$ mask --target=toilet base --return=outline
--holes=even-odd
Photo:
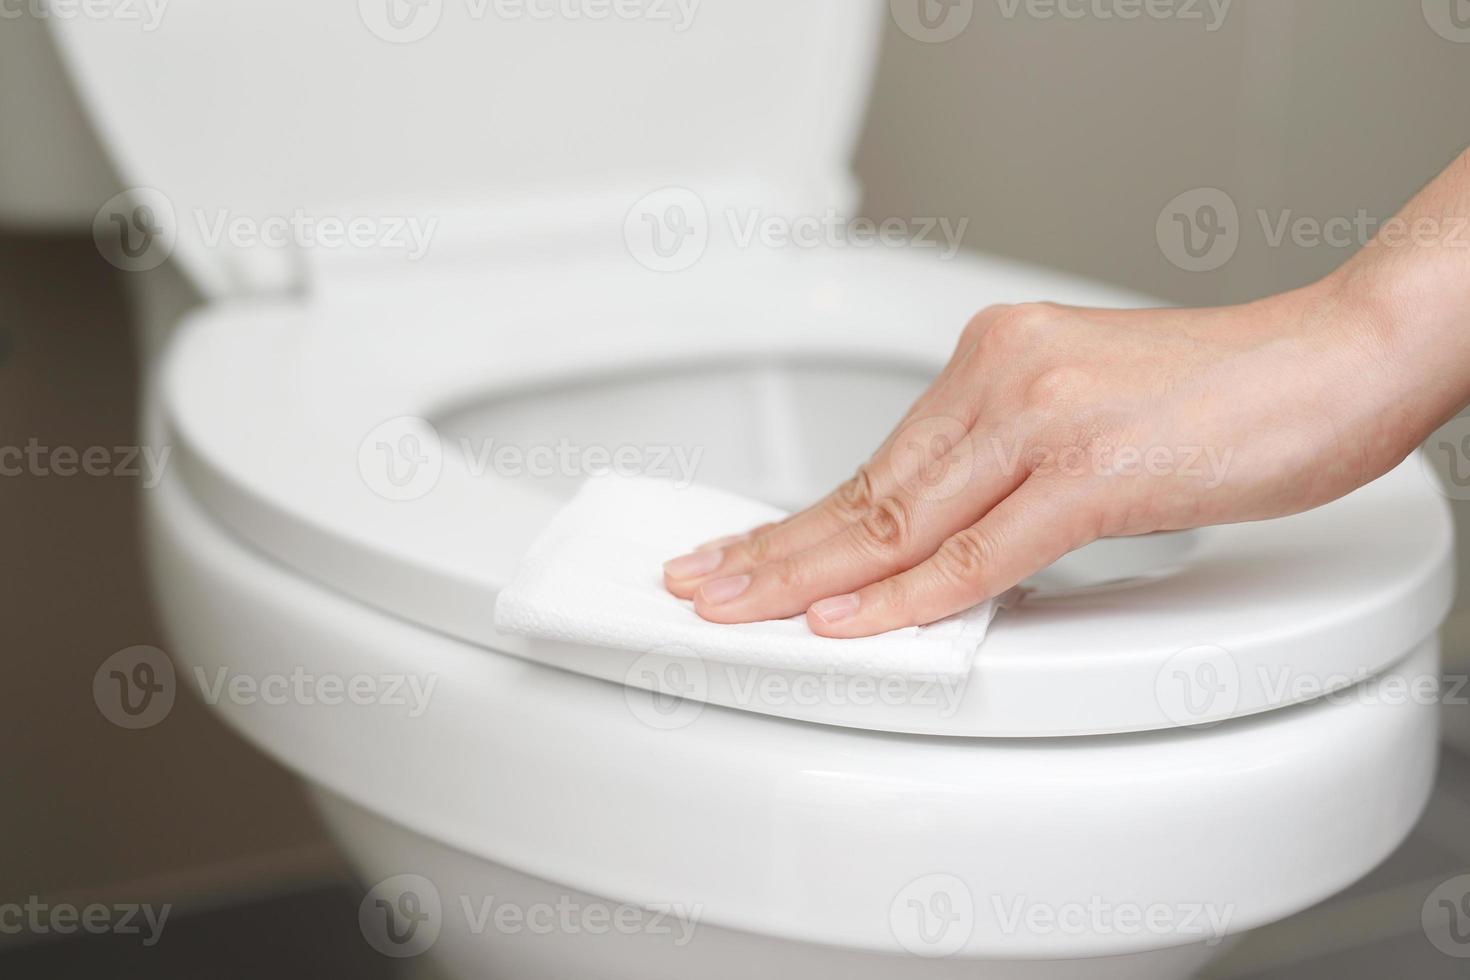
[[[1229,949],[1237,936],[1211,946],[1196,944],[1114,957],[1041,961],[924,958],[828,947],[741,932],[698,922],[634,911],[617,903],[542,880],[463,852],[406,829],[318,787],[311,787],[312,799],[368,891],[359,913],[367,941],[402,958],[393,976],[407,980],[564,980],[567,976],[595,980],[745,980],[754,975],[770,980],[1089,980],[1184,980]],[[383,932],[384,907],[404,908],[420,918],[427,931],[396,943]],[[435,899],[418,894],[411,905],[402,904],[404,874],[431,881]],[[410,929],[399,928],[396,937],[408,936]]]

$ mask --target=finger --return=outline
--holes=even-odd
[[[763,563],[785,559],[841,532],[868,514],[874,502],[892,493],[908,479],[940,457],[972,428],[979,413],[972,405],[970,376],[979,333],[1003,307],[992,307],[976,315],[963,331],[954,353],[936,379],[913,404],[868,461],[849,480],[815,504],[776,523],[763,526],[745,534],[730,535],[699,545],[694,552],[664,563],[665,588],[681,598],[691,598],[704,583],[749,572]]]
[[[909,424],[886,443],[883,453],[858,469],[858,473],[814,506],[760,532],[733,542],[716,542],[708,549],[672,560],[664,565],[665,587],[680,598],[692,598],[703,585],[716,580],[750,573],[764,565],[784,561],[847,530],[869,515],[877,502],[890,498],[907,487],[933,480],[930,470],[959,446],[966,446],[966,467],[975,454],[967,444],[970,424],[950,416],[926,416]]]
[[[732,534],[708,541],[697,546],[693,551],[697,552],[703,552],[719,550],[774,528],[780,522],[769,522],[742,533]]]
[[[909,568],[928,558],[954,533],[974,522],[975,515],[985,513],[1019,485],[1023,476],[999,466],[976,468],[971,439],[935,464],[952,478],[925,483],[916,482],[876,502],[866,515],[820,543],[782,559],[762,564],[749,571],[708,581],[694,593],[695,611],[705,619],[725,623],[749,622],[783,618],[803,612],[816,600],[862,587]]]
[[[704,552],[723,549],[738,543],[771,535],[765,545],[772,557],[781,557],[807,547],[841,530],[846,523],[827,524],[809,519],[840,502],[840,497],[859,497],[863,495],[856,483],[865,477],[875,484],[872,473],[860,473],[813,505],[777,521],[760,525],[746,532],[723,536],[698,545],[693,551]],[[886,459],[899,435],[922,411],[929,410],[933,414],[932,406],[943,391],[946,382],[964,351],[962,347],[930,386],[912,405],[874,453],[872,460]],[[874,469],[870,461],[869,470]]]
[[[700,586],[709,580],[748,572],[764,563],[779,560],[826,540],[860,518],[882,494],[889,481],[881,477],[871,463],[867,463],[851,478],[814,505],[779,522],[710,549],[713,553],[696,551],[695,556],[684,556],[664,564],[665,586],[681,598],[691,598]]]
[[[951,536],[922,564],[853,592],[818,601],[808,610],[807,623],[815,634],[840,638],[867,636],[910,626],[929,624],[1000,594],[1096,536],[1089,530],[1078,491],[1044,478],[1031,477],[979,521]]]

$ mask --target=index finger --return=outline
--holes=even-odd
[[[713,542],[708,548],[665,563],[665,585],[673,594],[690,599],[703,583],[714,578],[742,574],[757,567],[805,551],[841,533],[863,520],[878,502],[906,489],[931,498],[940,493],[953,496],[969,478],[970,450],[967,427],[957,419],[936,415],[915,420],[897,430],[873,459],[859,468],[856,474],[816,504],[763,531],[734,541]],[[944,460],[944,472],[937,474],[931,468]],[[957,450],[963,450],[963,466],[956,466]]]

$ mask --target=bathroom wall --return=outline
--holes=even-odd
[[[1033,17],[1026,10],[1123,8],[1114,0],[967,0],[955,9],[974,8],[968,28],[947,43],[923,43],[890,26],[858,163],[872,215],[970,217],[967,246],[1027,258],[1143,289],[1175,302],[1200,304],[1243,299],[1310,281],[1334,268],[1356,248],[1283,242],[1278,248],[1261,228],[1261,211],[1274,230],[1282,218],[1387,217],[1470,142],[1470,44],[1447,41],[1432,29],[1417,0],[1225,0],[1218,28],[1208,0],[1163,0],[1161,7],[1203,13],[1204,20]],[[1241,216],[1237,250],[1216,270],[1190,273],[1172,264],[1155,233],[1160,213],[1178,194],[1200,188],[1219,188],[1232,198]]]
[[[963,31],[943,44],[915,39],[890,18],[858,163],[870,216],[970,218],[967,246],[1051,264],[1189,304],[1236,300],[1308,281],[1339,264],[1352,249],[1268,241],[1258,218],[1386,216],[1470,140],[1470,46],[1439,36],[1414,0],[1235,0],[1214,25],[1223,0],[1187,3],[1206,19],[1102,19],[1093,0],[1064,2],[1082,17],[1044,15],[1056,6],[1022,0],[963,0],[954,9],[971,17]],[[5,586],[7,696],[0,729],[13,753],[5,765],[0,835],[12,843],[0,858],[0,900],[28,894],[120,894],[144,902],[150,887],[171,895],[286,883],[333,872],[330,851],[290,779],[251,752],[192,701],[181,700],[165,724],[145,732],[120,732],[100,718],[89,694],[92,673],[106,654],[132,644],[165,642],[148,610],[141,579],[134,485],[110,481],[0,480],[0,528],[9,547]],[[0,444],[36,436],[57,445],[123,445],[135,439],[137,351],[119,272],[99,259],[86,233],[47,236],[16,230],[0,238]],[[1223,190],[1241,215],[1235,254],[1209,272],[1185,272],[1156,234],[1160,214],[1179,194],[1203,187]]]

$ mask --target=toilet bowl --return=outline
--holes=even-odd
[[[390,955],[425,956],[451,976],[724,976],[759,968],[780,976],[1187,977],[1244,932],[1319,902],[1367,872],[1406,836],[1428,794],[1436,758],[1437,707],[1420,693],[1437,672],[1436,627],[1449,601],[1449,517],[1415,459],[1336,504],[1281,521],[1204,530],[1109,578],[1120,551],[1057,568],[997,622],[962,687],[844,683],[686,661],[675,652],[580,649],[494,633],[492,599],[530,541],[577,483],[576,467],[538,475],[476,462],[486,439],[511,447],[684,447],[702,451],[695,478],[775,499],[811,496],[861,459],[871,427],[899,411],[943,357],[956,305],[1027,280],[1027,270],[847,255],[804,258],[795,270],[709,265],[694,294],[734,295],[736,282],[802,323],[770,316],[700,342],[687,337],[691,298],[670,287],[594,290],[606,330],[583,337],[575,298],[546,308],[547,282],[440,281],[425,295],[388,283],[317,300],[220,304],[185,322],[160,373],[160,396],[175,464],[148,503],[153,575],[181,679],[254,744],[301,775],[367,889],[360,912],[365,937]],[[248,692],[302,675],[307,694],[269,699]],[[433,481],[386,480],[412,457]],[[481,329],[486,317],[520,327],[514,342]],[[726,302],[705,315],[743,323],[748,312]],[[917,326],[894,336],[895,301]],[[571,268],[577,281],[597,281],[597,268]]]
[[[384,19],[383,6],[175,0],[155,31],[97,18],[50,25],[96,128],[160,230],[153,240],[208,297],[168,344],[149,397],[172,463],[145,503],[151,572],[178,679],[262,751],[300,775],[363,881],[362,936],[387,957],[423,958],[451,977],[996,977],[1188,977],[1244,933],[1324,899],[1376,866],[1407,834],[1428,794],[1436,753],[1437,628],[1450,604],[1449,513],[1415,459],[1327,508],[1277,521],[1094,546],[1046,571],[996,623],[964,683],[742,671],[664,650],[609,651],[498,634],[493,600],[538,532],[583,477],[622,466],[799,506],[844,477],[941,366],[966,318],[988,303],[1037,299],[1116,307],[1146,299],[1041,269],[913,245],[860,245],[851,226],[811,242],[743,236],[751,221],[829,224],[854,198],[846,167],[870,72],[880,4],[708,2],[677,37],[656,21],[488,16],[489,7],[425,4]],[[433,248],[414,257],[387,240],[412,224],[433,230]],[[336,246],[300,235],[298,216],[319,233],[333,221],[365,232]]]
[[[1314,904],[1373,868],[1406,836],[1431,788],[1438,729],[1434,701],[1398,695],[1436,675],[1438,649],[1432,630],[1381,668],[1328,694],[1222,722],[1131,733],[1029,737],[930,736],[791,718],[794,713],[853,708],[801,700],[722,704],[673,699],[548,663],[510,639],[494,647],[468,640],[446,617],[441,628],[349,593],[353,586],[301,571],[214,513],[189,467],[175,468],[147,502],[152,569],[182,685],[204,694],[229,725],[306,780],[328,825],[364,881],[363,934],[388,955],[422,956],[450,976],[735,977],[756,968],[780,977],[1186,977],[1244,932]],[[982,650],[971,689],[980,691],[1009,634],[1127,618],[1085,590],[1013,610]],[[266,683],[300,674],[368,687],[362,701],[219,696],[236,676]],[[1104,592],[1120,603],[1218,572],[1207,563]],[[1399,508],[1422,491],[1418,472],[1402,468],[1368,494]],[[1442,512],[1425,498],[1424,530],[1445,531]]]

